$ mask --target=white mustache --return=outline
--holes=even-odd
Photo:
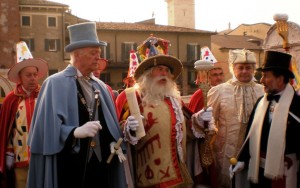
[[[168,81],[169,81],[167,76],[160,76],[153,78],[153,80],[154,82],[159,81],[164,79]]]

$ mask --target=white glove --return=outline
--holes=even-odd
[[[10,152],[6,152],[6,167],[9,171],[10,170],[13,168],[15,160],[14,155],[15,157],[14,153]]]
[[[133,117],[135,116],[129,116],[127,119],[126,123],[128,128],[133,131],[137,131],[136,130],[138,126],[138,121]]]
[[[102,129],[102,127],[100,123],[100,121],[90,121],[81,126],[76,128],[74,132],[74,136],[75,138],[79,138],[94,137],[97,133],[98,131]]]
[[[126,158],[122,151],[121,147],[119,147],[117,151],[115,148],[116,142],[112,142],[111,141],[110,146],[111,153],[116,154],[117,154],[120,162],[121,163],[126,160]]]
[[[210,122],[212,119],[212,115],[213,117],[212,112],[212,107],[210,107],[205,110],[203,109],[198,112],[197,111],[196,117],[198,121],[205,121]]]
[[[192,116],[194,116],[197,123],[202,129],[205,129],[204,124],[204,122],[208,122],[209,130],[213,130],[215,126],[214,124],[214,120],[212,116],[212,107],[210,107],[205,110],[203,109],[199,111]]]
[[[243,162],[238,161],[236,165],[235,164],[234,169],[232,165],[230,165],[229,170],[230,179],[232,179],[234,175],[234,173],[242,171],[244,169],[245,163]]]

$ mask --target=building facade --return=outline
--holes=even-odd
[[[101,57],[108,59],[108,65],[105,71],[101,75],[101,79],[113,88],[117,90],[123,87],[122,79],[127,76],[129,62],[129,54],[130,50],[136,50],[137,46],[152,34],[157,37],[166,39],[170,41],[169,54],[178,58],[182,61],[184,69],[177,82],[182,95],[187,95],[193,93],[197,88],[194,82],[196,75],[194,67],[194,62],[200,59],[200,50],[202,46],[210,46],[211,42],[211,35],[217,34],[213,32],[173,26],[164,26],[155,24],[155,20],[153,19],[137,23],[125,23],[97,22],[97,31],[99,39],[108,43],[108,47],[103,47]],[[41,58],[47,61],[49,65],[49,75],[53,74],[64,69],[68,65],[69,59],[69,54],[64,52],[64,48],[69,42],[67,26],[88,21],[77,17],[71,13],[68,5],[44,0],[8,0],[4,3],[12,3],[12,7],[17,5],[19,8],[13,18],[8,18],[8,23],[10,19],[18,21],[14,24],[16,28],[8,28],[9,32],[18,31],[8,48],[12,51],[7,55],[9,60],[4,60],[0,61],[2,72],[7,72],[10,66],[14,64],[14,45],[20,40],[26,41],[34,58]],[[3,33],[4,40],[9,34]],[[1,41],[0,48],[6,45]]]

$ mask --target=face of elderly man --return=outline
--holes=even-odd
[[[167,82],[166,77],[170,78],[171,80],[171,72],[169,67],[163,65],[159,65],[157,66],[156,66],[152,68],[152,72],[151,74],[153,78],[158,78],[157,83],[161,85],[165,85]],[[162,79],[159,79],[160,78]]]
[[[237,63],[233,65],[233,72],[238,81],[245,83],[250,82],[252,80],[254,73],[255,70],[254,65],[253,63]]]
[[[209,76],[210,84],[211,86],[215,86],[220,84],[224,82],[224,74],[222,68],[216,68],[209,71]]]
[[[26,90],[30,92],[36,89],[38,85],[38,71],[37,67],[31,66],[30,67],[26,67],[22,69],[19,73],[20,81],[22,85],[25,89]]]
[[[84,76],[87,76],[92,72],[98,69],[101,51],[100,47],[85,47],[87,48],[82,48],[75,50],[75,60],[74,64],[80,71]]]

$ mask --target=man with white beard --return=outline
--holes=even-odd
[[[187,124],[184,116],[183,105],[175,80],[180,74],[182,70],[182,64],[178,58],[165,54],[169,45],[169,41],[150,36],[138,49],[139,53],[143,60],[137,68],[134,75],[136,82],[135,86],[137,99],[141,114],[144,118],[143,124],[145,131],[145,136],[141,138],[136,137],[135,132],[138,125],[137,121],[134,117],[130,115],[130,110],[128,107],[126,95],[124,92],[119,95],[116,101],[119,118],[122,122],[125,141],[133,145],[132,150],[132,165],[135,177],[135,186],[140,187],[187,187],[192,184],[191,176],[186,167],[186,147],[187,139],[195,139],[205,137],[204,128],[204,121],[208,121],[208,128],[211,132],[215,131],[214,121],[210,110],[206,111],[202,110],[192,115],[191,123]]]

